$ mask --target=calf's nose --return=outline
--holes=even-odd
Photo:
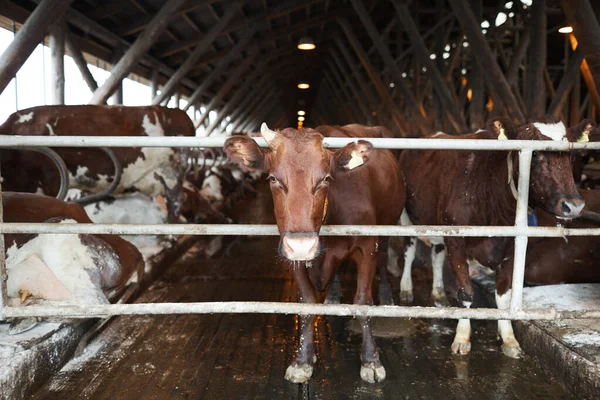
[[[315,258],[318,250],[318,235],[300,236],[293,236],[285,235],[282,239],[282,251],[283,255],[290,260],[297,261],[308,261]]]
[[[567,218],[578,218],[585,205],[585,201],[581,198],[560,198],[558,206],[559,204],[560,212],[557,214]]]

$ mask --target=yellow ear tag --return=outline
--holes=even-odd
[[[589,138],[588,133],[584,131],[581,135],[577,141],[578,143],[582,143],[589,142]]]
[[[364,162],[363,158],[356,153],[356,151],[352,151],[351,156],[351,158],[347,166],[348,169],[351,170],[363,164],[364,164]]]
[[[508,138],[505,134],[505,130],[506,129],[502,128],[500,129],[500,133],[498,137],[498,140],[508,140]]]

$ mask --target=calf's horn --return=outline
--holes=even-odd
[[[264,121],[261,126],[261,134],[262,136],[266,141],[270,148],[271,147],[271,143],[274,138],[275,138],[277,134],[278,133],[268,128],[267,124]]]

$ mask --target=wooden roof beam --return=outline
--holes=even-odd
[[[114,67],[111,74],[104,83],[104,84],[97,89],[90,100],[89,104],[104,104],[110,96],[117,88],[125,76],[129,73],[132,68],[165,30],[177,11],[185,2],[185,0],[170,0],[157,12],[152,20],[120,60]]]
[[[50,26],[56,21],[63,16],[73,0],[42,0],[27,19],[24,24],[8,47],[0,57],[0,92],[1,94],[36,47],[44,38]]]
[[[271,8],[268,14],[263,11],[253,16],[246,17],[234,22],[220,33],[223,35],[228,34],[242,29],[253,23],[263,23],[269,20],[274,19],[305,7],[307,3],[310,4],[323,0],[310,0],[308,1],[294,1],[291,6],[290,3],[285,3],[280,6]],[[202,38],[194,38],[187,40],[183,40],[171,45],[158,50],[159,57],[162,58],[184,51],[188,48],[196,45]]]

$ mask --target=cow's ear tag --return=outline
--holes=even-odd
[[[500,134],[498,136],[498,140],[508,140],[508,138],[505,133],[505,129],[504,128],[500,128]]]
[[[583,131],[577,141],[578,143],[582,143],[589,142],[589,136],[587,132],[585,131]]]
[[[356,151],[352,151],[350,160],[348,163],[347,167],[350,171],[351,170],[363,164],[364,164],[364,162],[363,158],[356,153]]]

